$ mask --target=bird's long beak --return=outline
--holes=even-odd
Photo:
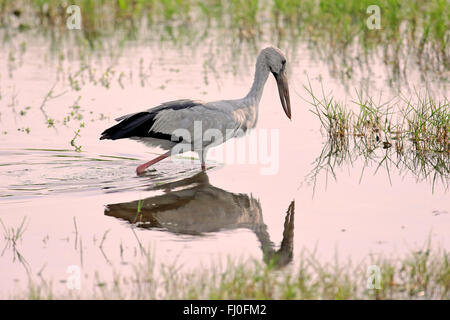
[[[289,119],[291,119],[291,115],[290,100],[288,82],[286,75],[284,70],[278,74],[274,73],[275,78],[277,82],[278,89],[281,102],[284,111]]]

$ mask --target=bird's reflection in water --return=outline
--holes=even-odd
[[[126,203],[108,204],[105,209],[105,215],[125,220],[139,227],[149,229],[162,229],[175,234],[201,235],[206,233],[243,228],[251,229],[259,240],[263,254],[264,261],[276,267],[283,267],[292,260],[294,229],[294,201],[290,202],[285,218],[283,238],[280,248],[276,251],[263,220],[260,202],[256,199],[246,194],[235,194],[213,186],[209,183],[208,174],[201,172],[193,176],[176,182],[150,187],[149,190],[163,190],[164,194]]]

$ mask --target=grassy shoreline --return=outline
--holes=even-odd
[[[312,252],[305,249],[296,250],[296,258],[292,264],[293,246],[288,245],[288,250],[283,250],[283,243],[278,251],[263,252],[264,259],[219,257],[209,266],[200,266],[185,268],[179,263],[156,262],[156,249],[150,245],[144,246],[135,233],[138,246],[130,249],[136,253],[132,259],[115,263],[109,263],[109,268],[100,270],[95,268],[85,273],[80,266],[78,279],[73,277],[75,273],[67,271],[66,280],[49,278],[45,274],[45,265],[37,273],[31,269],[32,261],[27,261],[21,254],[20,244],[23,239],[27,223],[25,217],[19,227],[7,227],[2,223],[5,245],[2,255],[6,252],[10,252],[26,272],[25,287],[16,284],[12,293],[2,292],[0,298],[6,299],[214,299],[335,299],[339,300],[358,299],[450,299],[450,251],[432,245],[431,237],[424,244],[400,255],[369,254],[362,259],[340,259],[337,252],[332,260],[319,259],[317,246]],[[294,208],[291,203],[287,214],[288,220],[293,222]],[[283,242],[289,242],[289,235],[284,231]],[[100,251],[106,236],[106,232],[100,245]],[[76,279],[80,280],[78,289],[76,287]],[[122,256],[122,246],[119,251]],[[69,284],[75,285],[72,289]]]
[[[81,285],[81,290],[53,290],[52,281],[40,276],[39,280],[29,280],[27,288],[18,290],[14,293],[2,297],[8,299],[211,299],[335,299],[339,300],[358,299],[450,299],[450,254],[447,250],[433,249],[428,244],[424,248],[411,252],[400,258],[396,257],[369,256],[361,262],[356,264],[349,261],[344,263],[336,261],[325,263],[319,261],[313,253],[304,251],[300,253],[298,266],[291,265],[279,270],[275,261],[263,262],[251,259],[239,261],[228,259],[224,267],[204,268],[180,273],[178,266],[163,264],[159,266],[160,272],[156,272],[156,265],[149,250],[142,250],[139,261],[133,264],[129,274],[120,274],[113,268],[112,272],[113,276],[112,280],[103,280],[101,271],[95,273],[96,283],[91,289]],[[379,269],[379,281],[377,285],[375,273]]]
[[[111,1],[77,0],[72,3],[80,7],[82,18],[82,29],[78,32],[68,32],[66,25],[68,14],[60,1],[50,0],[18,1],[0,0],[0,27],[7,31],[2,40],[12,38],[18,33],[33,33],[37,30],[49,34],[52,43],[74,38],[80,46],[103,49],[105,39],[111,36],[118,38],[118,47],[126,41],[134,41],[140,38],[145,41],[170,42],[187,45],[201,43],[212,36],[221,43],[230,43],[238,51],[246,51],[238,48],[245,44],[256,52],[259,43],[269,41],[281,47],[291,47],[300,42],[307,43],[320,58],[330,64],[331,68],[338,69],[342,77],[351,77],[353,72],[359,68],[361,63],[365,63],[370,71],[371,58],[378,55],[394,74],[400,75],[407,72],[406,62],[411,59],[424,72],[431,71],[444,77],[450,66],[448,46],[450,39],[450,13],[445,0],[435,0],[424,2],[389,0],[364,1],[314,0],[209,0],[205,1],[187,0],[167,0]],[[369,29],[367,25],[368,14],[366,9],[371,5],[379,5],[381,21],[380,29]]]

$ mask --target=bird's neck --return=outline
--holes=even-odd
[[[265,60],[263,56],[259,55],[256,63],[254,80],[251,88],[249,92],[244,99],[253,105],[259,105],[260,100],[262,96],[263,90],[269,74],[269,69]]]

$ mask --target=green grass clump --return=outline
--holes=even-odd
[[[316,164],[309,177],[315,181],[318,174],[322,171],[331,172],[333,176],[335,167],[348,163],[352,164],[360,157],[364,160],[365,166],[372,162],[377,163],[377,172],[380,167],[386,167],[390,180],[389,168],[394,167],[401,171],[408,171],[420,180],[428,180],[432,182],[433,190],[436,181],[441,181],[447,189],[450,176],[450,105],[447,98],[436,100],[428,94],[422,95],[416,91],[416,96],[408,100],[404,97],[384,103],[378,103],[369,97],[363,97],[362,93],[357,93],[358,99],[349,106],[336,101],[331,97],[322,92],[322,98],[317,97],[310,86],[305,88],[311,98],[309,102],[313,107],[311,111],[317,116],[328,138],[320,155],[316,160]]]
[[[393,141],[411,141],[417,151],[432,152],[450,154],[450,146],[449,136],[450,128],[450,104],[446,97],[437,101],[428,94],[423,95],[416,93],[416,102],[403,98],[398,101],[377,104],[371,97],[365,98],[359,92],[357,101],[353,101],[353,105],[359,109],[359,113],[355,113],[354,108],[342,104],[323,94],[323,98],[318,98],[310,86],[305,88],[312,100],[308,101],[313,107],[312,112],[317,116],[330,139],[334,140],[349,136],[355,138],[363,138],[370,147],[369,141],[379,142],[389,147],[393,145]],[[394,115],[398,116],[394,120]]]
[[[427,152],[450,153],[450,106],[448,100],[440,101],[434,101],[429,95],[423,96],[417,95],[416,102],[406,101],[406,107],[402,110],[407,123],[407,132],[409,132],[416,149],[421,152]]]

